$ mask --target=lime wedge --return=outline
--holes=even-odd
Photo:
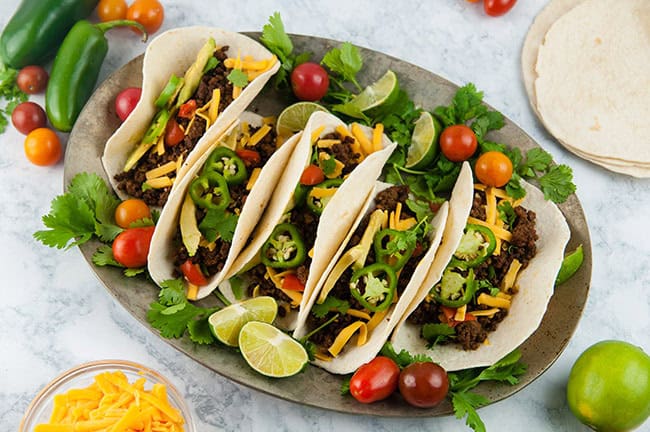
[[[389,106],[398,97],[399,91],[399,86],[396,74],[389,69],[382,77],[371,85],[367,87],[359,94],[348,103],[363,112],[370,112],[378,110],[383,106]]]
[[[432,114],[424,110],[417,121],[416,121],[406,159],[406,168],[420,169],[425,167],[433,161],[437,153],[438,147],[438,138],[440,133],[441,127],[438,121],[434,118]]]
[[[311,114],[316,111],[327,111],[327,109],[317,103],[305,101],[295,103],[285,108],[280,114],[277,119],[276,126],[276,131],[278,135],[286,138],[289,137],[295,133],[303,130]]]
[[[217,339],[227,345],[237,347],[239,334],[243,326],[250,321],[260,321],[270,323],[274,320],[277,314],[277,303],[272,297],[266,296],[260,296],[238,303],[233,304],[222,309],[212,314],[208,320],[211,330]]]
[[[304,347],[297,341],[287,334],[268,323],[253,321],[244,325],[239,335],[239,348],[244,358],[253,369],[266,376],[277,378],[292,376],[301,371],[308,361],[308,355]]]

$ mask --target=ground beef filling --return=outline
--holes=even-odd
[[[171,187],[143,190],[143,185],[146,180],[146,172],[171,161],[176,161],[181,155],[184,161],[198,141],[204,134],[206,124],[204,120],[197,116],[183,140],[178,144],[172,147],[166,147],[164,152],[161,156],[155,151],[148,151],[131,170],[117,174],[114,179],[118,182],[118,188],[131,196],[142,199],[150,206],[162,207],[167,200]],[[221,94],[219,108],[220,113],[232,102],[233,85],[226,79],[229,72],[224,65],[224,61],[227,57],[228,45],[214,52],[214,57],[219,60],[218,65],[204,75],[193,97],[197,102],[197,107],[203,106],[211,99],[213,90],[220,89]],[[183,128],[187,128],[190,120],[184,118],[176,117],[175,119]]]
[[[537,252],[535,242],[538,238],[535,228],[536,216],[534,212],[519,206],[514,208],[516,217],[512,227],[512,240],[510,244],[502,243],[501,253],[490,257],[474,269],[477,280],[488,280],[492,286],[499,287],[514,258],[519,260],[524,269]],[[478,317],[476,321],[467,321],[455,325],[456,337],[442,343],[455,343],[459,345],[465,350],[475,350],[486,340],[489,332],[495,331],[499,324],[507,315],[507,311],[503,309],[490,317]],[[439,305],[434,302],[423,301],[411,314],[407,320],[412,323],[419,326],[430,323],[436,324],[442,322],[440,318],[442,314]],[[485,220],[485,194],[477,191],[474,196],[473,206],[470,213],[471,216]],[[484,305],[477,305],[470,303],[466,312],[490,309]]]
[[[331,133],[322,137],[321,139],[332,140],[338,140],[341,142],[332,145],[331,147],[323,147],[318,149],[319,152],[322,151],[328,154],[336,159],[344,165],[342,172],[343,175],[351,173],[353,170],[359,163],[360,154],[353,151],[352,146],[354,143],[354,138],[350,136],[341,136],[337,133]]]

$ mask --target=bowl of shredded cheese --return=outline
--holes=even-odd
[[[29,406],[19,427],[19,432],[65,432],[90,431],[179,432],[194,432],[195,430],[189,409],[178,391],[167,379],[154,370],[134,362],[121,360],[102,360],[83,364],[64,372],[42,389]]]

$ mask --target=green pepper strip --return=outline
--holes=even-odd
[[[223,176],[228,184],[241,184],[249,177],[244,163],[241,158],[238,157],[235,152],[228,148],[220,146],[213,151],[208,158],[203,168],[204,172],[211,171],[217,172]]]
[[[463,294],[460,298],[453,300],[450,298],[445,298],[441,297],[439,293],[434,294],[434,298],[436,302],[444,306],[452,308],[457,308],[467,304],[472,300],[474,295],[478,289],[478,283],[475,279],[473,269],[470,269],[465,279],[464,284],[465,289]],[[457,292],[452,294],[456,294]]]
[[[396,273],[392,267],[383,263],[376,263],[355,271],[352,275],[349,285],[352,296],[366,309],[373,312],[384,311],[391,305],[397,288],[397,278]],[[364,283],[364,292],[362,293],[359,288],[360,281]]]
[[[313,187],[309,192],[307,196],[306,202],[307,206],[313,213],[317,215],[321,215],[324,209],[331,198],[332,197],[320,198],[315,198],[312,193]],[[314,186],[314,188],[323,188],[328,189],[333,188],[337,188],[343,183],[343,179],[337,178],[325,180],[321,183]]]
[[[307,253],[303,240],[297,227],[289,223],[283,223],[276,226],[269,238],[262,247],[261,254],[262,263],[268,267],[285,269],[297,267],[305,261]]]
[[[168,82],[161,93],[156,100],[154,104],[159,109],[171,106],[173,102],[173,98],[178,92],[183,83],[183,79],[178,77],[174,74],[172,74]]]
[[[391,250],[393,245],[399,244],[400,239],[406,239],[406,232],[392,229],[382,229],[374,238],[373,243],[376,257],[376,261],[390,265],[395,271],[399,271],[408,261],[416,247],[416,243],[407,241],[406,245],[407,245],[406,249],[396,250]]]
[[[231,200],[227,183],[224,177],[215,171],[210,171],[203,174],[193,181],[190,186],[189,192],[192,199],[198,206],[207,209],[223,210],[227,208]]]
[[[496,239],[494,233],[488,228],[484,226],[475,224],[466,224],[466,231],[475,231],[482,235],[489,243],[487,247],[483,248],[479,256],[469,261],[458,258],[454,256],[452,263],[453,264],[466,269],[475,267],[482,263],[493,254],[496,248]]]

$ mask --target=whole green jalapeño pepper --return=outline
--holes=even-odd
[[[118,26],[135,26],[143,32],[143,40],[146,40],[146,33],[142,25],[134,21],[126,20],[119,20],[96,24],[81,19],[69,31],[60,47],[53,64],[46,91],[46,110],[49,120],[56,129],[66,132],[70,131],[81,110],[93,92],[103,61],[108,51],[108,42],[104,34],[105,31]]]
[[[44,65],[53,57],[68,32],[76,22],[90,15],[97,5],[99,0],[23,0],[18,7],[14,14],[9,20],[0,37],[0,57],[6,65],[16,69],[20,69],[29,65]]]
[[[453,308],[457,308],[467,304],[472,300],[474,295],[478,289],[478,283],[475,279],[473,269],[469,270],[465,277],[457,269],[449,268],[443,274],[440,284],[434,288],[434,298],[436,302],[444,306]]]
[[[328,189],[337,188],[343,183],[343,179],[335,178],[326,180],[310,189],[309,193],[307,194],[306,203],[307,207],[316,215],[321,215],[324,209],[331,198],[331,196],[317,198],[314,193],[314,189],[318,188],[321,189]]]
[[[220,146],[213,150],[206,162],[203,168],[204,172],[211,171],[217,172],[223,176],[228,184],[241,184],[249,177],[244,162],[237,156],[235,152],[228,148]]]
[[[276,226],[269,238],[262,247],[261,254],[261,260],[263,264],[269,267],[282,269],[298,267],[305,261],[307,253],[303,240],[297,228],[293,225],[289,223],[283,223]]]
[[[383,263],[375,263],[357,270],[353,273],[349,283],[350,291],[352,295],[363,307],[372,312],[385,311],[392,303],[397,287],[397,278],[396,273],[392,267]]]
[[[231,200],[227,182],[223,176],[213,171],[209,171],[201,175],[190,184],[189,190],[190,196],[196,205],[208,210],[213,209],[218,210],[222,210],[227,208]]]
[[[414,237],[412,241],[408,231],[400,231],[392,229],[383,229],[375,235],[373,242],[374,249],[376,257],[376,261],[390,265],[396,271],[400,270],[408,261],[416,247],[416,242]]]
[[[484,226],[475,224],[467,224],[459,245],[454,254],[452,264],[464,268],[470,268],[475,267],[482,263],[493,254],[496,248],[496,238],[493,232],[488,228]]]

